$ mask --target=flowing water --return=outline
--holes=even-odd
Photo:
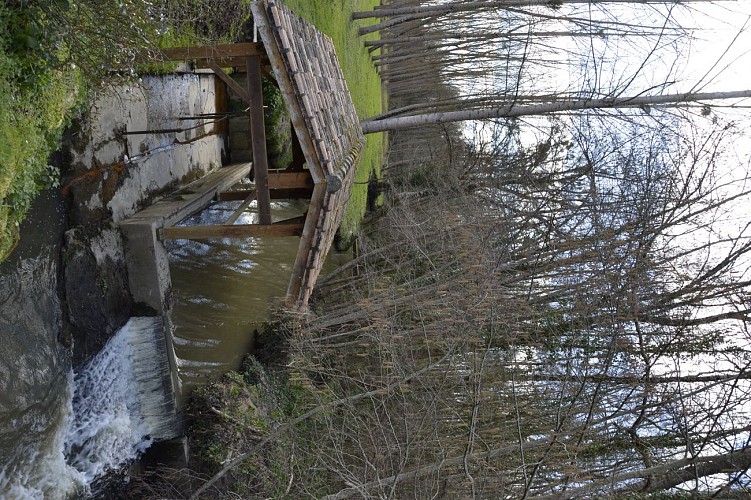
[[[253,349],[254,332],[265,320],[272,302],[285,295],[300,241],[299,237],[278,237],[197,241],[178,240],[169,244],[170,265],[175,303],[173,319],[175,325],[174,340],[183,390],[189,390],[196,385],[217,377],[229,370],[238,368],[245,354]],[[227,219],[241,202],[227,202],[216,204],[186,221],[185,224],[217,224]],[[276,221],[303,215],[308,206],[303,201],[281,201],[272,203],[272,219]],[[238,224],[257,223],[257,216],[254,203],[238,220]],[[347,258],[344,254],[331,253],[328,265],[335,265]]]
[[[62,454],[62,436],[54,430],[64,426],[68,415],[70,380],[70,363],[67,354],[57,338],[62,324],[62,310],[57,291],[59,283],[58,264],[59,249],[62,236],[62,213],[57,210],[59,199],[47,192],[36,204],[37,208],[24,225],[31,230],[12,256],[0,265],[0,406],[0,497],[18,498],[39,497],[59,480],[62,485],[75,480],[66,471]],[[44,471],[55,471],[55,476],[48,476]]]
[[[60,274],[60,250],[64,221],[59,194],[47,191],[36,202],[22,228],[24,237],[13,255],[0,266],[0,460],[0,499],[64,499],[85,494],[93,480],[102,473],[134,458],[154,440],[167,435],[172,431],[164,426],[172,423],[153,416],[165,414],[162,408],[167,402],[160,398],[163,373],[157,365],[166,363],[154,342],[161,334],[161,321],[155,322],[154,318],[133,318],[108,343],[103,350],[76,374],[72,371],[69,353],[58,340],[62,327],[63,304],[59,300]]]
[[[171,419],[162,417],[165,413],[162,408],[168,404],[161,397],[162,371],[160,367],[165,361],[158,355],[159,349],[154,345],[155,331],[161,334],[161,320],[157,318],[132,318],[108,343],[105,348],[76,374],[70,371],[60,373],[49,389],[49,397],[23,410],[4,416],[2,434],[7,442],[1,444],[6,459],[0,474],[0,490],[6,498],[66,498],[72,495],[79,496],[87,493],[92,482],[106,472],[136,458],[157,439],[171,435]]]
[[[57,292],[59,285],[59,234],[50,241],[34,242],[34,237],[25,238],[18,252],[0,267],[0,327],[3,337],[0,347],[0,498],[29,498],[62,499],[84,495],[98,476],[135,458],[154,441],[170,434],[172,420],[159,417],[169,404],[161,398],[162,373],[156,365],[167,365],[153,341],[161,337],[161,321],[154,318],[132,318],[79,373],[72,373],[69,355],[58,339],[62,323],[62,309]],[[253,346],[253,331],[262,324],[274,299],[284,296],[299,243],[299,237],[233,240],[177,241],[169,244],[175,306],[173,312],[173,335],[182,385],[187,390],[239,366],[243,357]],[[28,221],[35,234],[54,234],[60,218],[54,199]],[[185,223],[216,223],[226,219],[239,202],[218,203]],[[306,208],[305,202],[274,202],[274,221],[302,215]],[[256,217],[251,208],[237,223],[254,223]],[[347,258],[334,254],[334,266]]]
[[[61,303],[62,273],[61,249],[66,220],[59,193],[50,192],[38,199],[22,229],[21,245],[0,268],[0,498],[69,498],[87,493],[96,477],[135,458],[154,441],[174,433],[173,420],[163,410],[173,402],[164,400],[164,351],[153,342],[162,338],[161,323],[150,318],[132,318],[89,363],[73,373],[70,352],[64,345],[70,337],[62,328],[66,304]],[[175,305],[173,313],[174,339],[182,385],[186,390],[239,366],[245,353],[253,348],[253,332],[264,321],[273,298],[284,296],[299,243],[299,237],[196,242],[180,241],[169,244]],[[124,155],[116,131],[165,127],[164,120],[213,110],[215,95],[210,81],[194,76],[179,76],[149,82],[150,92],[120,96],[102,105],[93,130],[103,136],[78,156],[84,163],[91,154],[102,165],[116,164]],[[158,154],[150,136],[128,136],[130,155],[146,149],[151,155],[133,158],[139,174],[123,184],[108,206],[119,221],[134,209],[144,190],[165,185],[175,165],[209,164],[218,159],[219,149],[213,141],[191,142]],[[240,203],[220,204],[194,217],[189,223],[220,222]],[[304,202],[278,202],[273,204],[274,220],[298,216],[307,209]],[[252,207],[237,223],[256,222]],[[104,202],[91,199],[92,211]]]

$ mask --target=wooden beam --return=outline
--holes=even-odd
[[[226,44],[218,45],[180,47],[176,48],[161,49],[162,61],[177,61],[193,59],[215,59],[235,57],[256,57],[265,55],[265,51],[261,43],[256,43],[249,42],[245,43]]]
[[[289,199],[310,199],[313,189],[301,188],[296,188],[294,189],[272,189],[270,192],[270,196],[272,200]],[[254,190],[236,190],[234,191],[228,191],[217,194],[217,201],[232,201],[245,200],[246,198]]]
[[[209,61],[213,61],[221,67],[224,68],[232,68],[239,73],[244,73],[246,69],[245,66],[245,57],[216,57],[218,58],[204,59],[192,59],[195,68],[209,68]],[[261,57],[263,68],[266,68],[269,64],[267,58],[263,54],[258,57]]]
[[[247,197],[245,198],[243,202],[224,223],[227,225],[233,224],[252,202],[256,198],[256,194],[255,190],[251,190]]]
[[[302,188],[312,189],[314,186],[313,179],[308,171],[298,172],[290,172],[275,170],[268,173],[268,183],[269,189]]]
[[[196,240],[218,238],[251,238],[301,236],[304,224],[300,222],[281,222],[267,225],[260,224],[216,225],[192,226],[172,226],[162,228],[159,232],[160,239],[187,239]]]
[[[212,69],[217,76],[244,101],[248,104],[251,104],[250,98],[246,90],[238,83],[226,73],[224,71],[217,63],[212,60],[207,61],[211,70]]]
[[[248,57],[246,61],[248,94],[252,103],[249,112],[255,182],[259,212],[259,223],[264,224],[271,224],[270,199],[268,177],[268,163],[264,125],[263,101],[261,75],[260,57]]]

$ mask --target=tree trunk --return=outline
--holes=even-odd
[[[639,96],[598,99],[584,99],[553,103],[518,106],[512,104],[502,107],[486,109],[477,109],[425,114],[376,120],[366,120],[361,123],[363,133],[367,134],[414,127],[430,124],[437,124],[464,121],[539,115],[568,111],[591,109],[647,107],[652,105],[675,104],[700,101],[745,98],[751,97],[751,90],[702,93],[686,93],[651,96]]]

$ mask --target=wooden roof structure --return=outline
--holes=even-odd
[[[254,19],[280,89],[292,119],[293,126],[315,184],[287,296],[299,304],[306,305],[343,216],[353,183],[356,166],[365,139],[331,39],[275,0],[260,0],[252,4]]]
[[[256,198],[259,209],[259,224],[235,225],[239,212],[235,213],[223,226],[165,227],[161,230],[161,238],[192,238],[300,235],[301,239],[287,292],[287,304],[300,309],[305,308],[341,221],[349,198],[358,159],[365,139],[331,40],[277,0],[258,0],[251,4],[255,25],[262,43],[247,43],[207,47],[190,47],[163,51],[167,60],[194,60],[197,66],[210,67],[236,94],[249,103],[255,189],[246,193],[245,201],[238,211],[243,210]],[[264,71],[279,88],[291,117],[296,143],[294,149],[302,153],[307,168],[302,168],[303,158],[299,158],[286,170],[268,172],[263,129],[263,113],[260,75]],[[303,220],[282,221],[272,224],[270,213],[270,199],[302,190],[310,195],[309,209]],[[221,68],[244,66],[248,75],[247,91],[230,78]],[[229,193],[221,199],[239,199]]]

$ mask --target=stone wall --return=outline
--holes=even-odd
[[[63,252],[65,303],[67,326],[63,337],[73,350],[75,366],[79,366],[98,351],[131,314],[142,313],[133,310],[122,241],[117,224],[164,194],[221,166],[225,148],[223,131],[214,125],[202,125],[203,121],[179,119],[223,110],[224,93],[216,89],[214,75],[183,74],[144,78],[139,85],[110,88],[96,99],[89,114],[67,132],[61,168],[65,173],[61,182],[68,213],[68,225]],[[165,133],[129,134],[125,132],[167,129],[188,129]]]

